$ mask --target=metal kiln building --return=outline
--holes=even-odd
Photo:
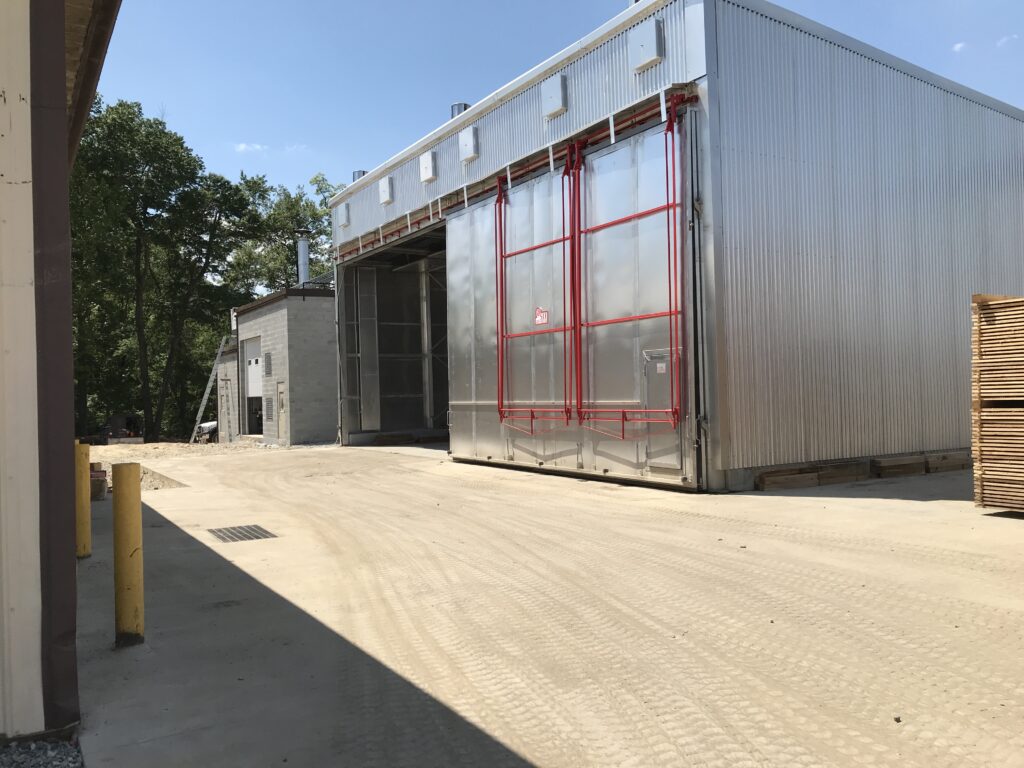
[[[969,446],[969,311],[971,294],[1024,292],[1024,113],[760,0],[642,0],[581,41],[471,107],[341,192],[332,201],[337,266],[343,443],[380,428],[387,408],[380,394],[382,360],[397,349],[423,360],[385,378],[423,406],[401,411],[412,426],[434,427],[445,390],[454,458],[518,464],[704,488],[746,487],[758,468]],[[414,286],[390,299],[387,286],[414,266],[421,274],[419,320],[387,341],[375,324],[377,307],[416,302]],[[447,295],[428,281],[446,273]]]

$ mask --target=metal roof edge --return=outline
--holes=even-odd
[[[766,0],[712,0],[718,3],[729,3],[765,16],[833,43],[915,78],[1024,122],[1024,110],[952,80],[891,54]]]
[[[640,0],[590,33],[485,97],[463,112],[353,182],[330,198],[328,205],[332,208],[352,194],[382,177],[387,170],[413,158],[443,139],[453,134],[512,96],[538,82],[557,69],[577,57],[592,50],[640,19],[673,2],[680,2],[684,0]]]
[[[292,297],[313,298],[333,298],[334,294],[333,288],[314,289],[294,287],[288,287],[260,297],[247,304],[234,308],[236,317]]]

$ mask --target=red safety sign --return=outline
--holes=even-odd
[[[535,311],[535,325],[539,326],[548,324],[549,320],[549,311],[542,308],[537,307]]]

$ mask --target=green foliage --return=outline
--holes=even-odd
[[[310,229],[310,274],[315,277],[327,268],[330,243],[330,221],[327,203],[336,190],[321,173],[310,180],[315,197],[311,198],[302,186],[293,192],[282,186],[270,188],[265,185],[255,200],[262,224],[259,234],[243,244],[235,252],[224,280],[251,293],[279,290],[297,281],[295,230]]]
[[[76,428],[79,434],[94,433],[112,414],[142,412],[148,439],[158,436],[188,437],[220,338],[228,331],[229,310],[267,292],[295,283],[295,228],[311,228],[311,274],[327,261],[330,237],[327,201],[335,190],[320,173],[311,180],[314,198],[300,188],[271,187],[263,176],[242,176],[237,183],[206,171],[202,160],[161,120],[145,117],[138,103],[120,102],[108,107],[98,98],[80,144],[70,186],[74,280],[74,348],[76,372]]]

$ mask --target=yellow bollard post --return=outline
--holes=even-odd
[[[89,444],[79,444],[77,440],[74,448],[75,456],[75,499],[76,521],[76,556],[80,559],[91,556],[91,482],[90,475]]]
[[[138,644],[144,641],[144,600],[141,504],[141,466],[137,463],[121,463],[112,466],[113,494],[115,612],[115,646],[120,647]]]

